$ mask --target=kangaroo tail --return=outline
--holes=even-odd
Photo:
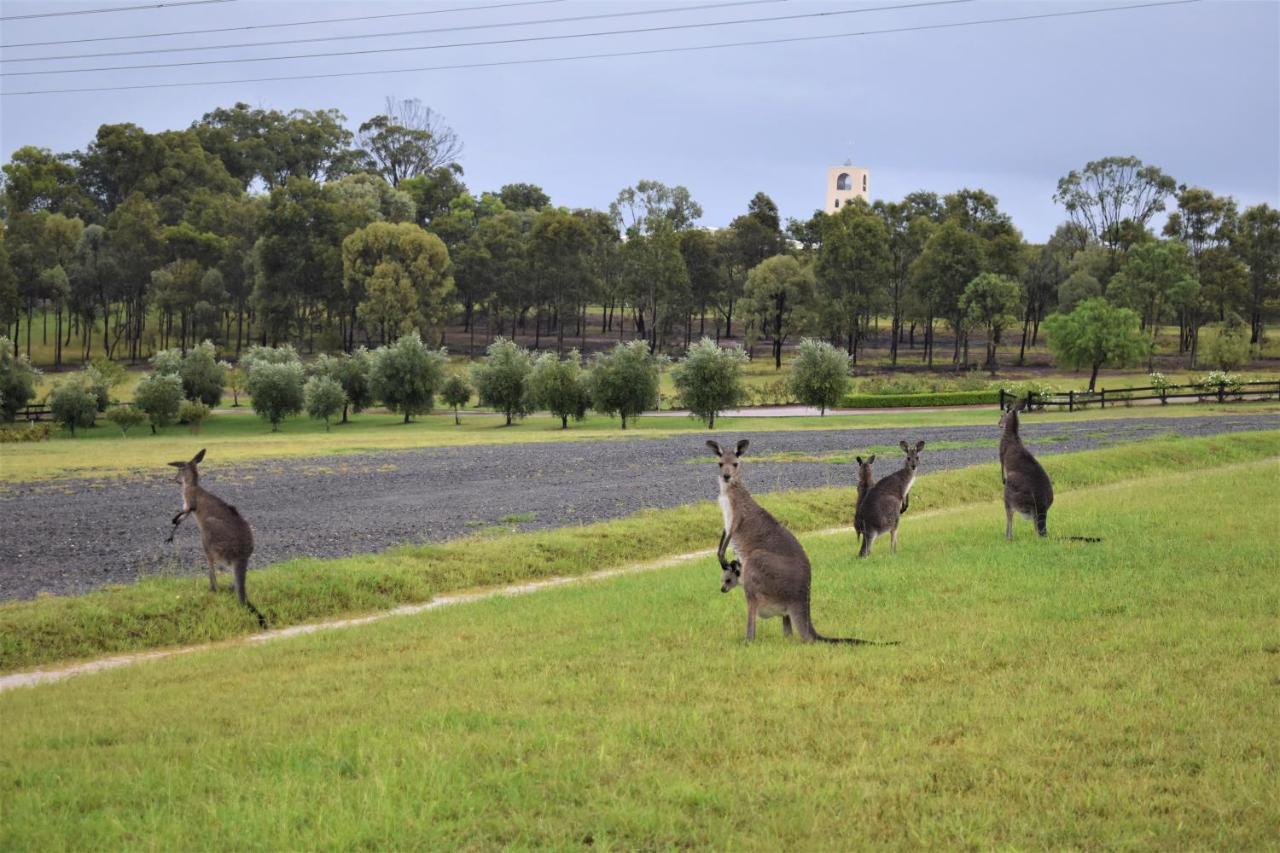
[[[856,638],[833,638],[824,636],[811,628],[812,639],[819,642],[834,644],[859,645],[882,646],[891,646],[901,644],[897,641],[879,642]]]
[[[1083,536],[1069,536],[1058,538],[1063,541],[1068,541],[1088,543],[1098,543],[1103,541],[1101,537]]]
[[[265,630],[268,626],[265,616],[248,600],[246,590],[246,581],[247,565],[242,563],[234,567],[234,571],[236,592],[239,602],[257,617],[260,627]]]
[[[1042,537],[1047,537],[1047,510],[1038,510],[1035,516],[1035,524],[1038,535]]]

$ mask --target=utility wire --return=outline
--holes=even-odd
[[[605,19],[698,11],[725,8],[789,2],[789,0],[731,0],[733,1],[698,5],[636,10],[533,20],[496,22],[427,29],[377,33],[313,37],[300,39],[238,43],[190,47],[186,46],[125,51],[12,59],[0,58],[0,63],[50,61],[166,53],[187,53],[198,51],[251,48],[284,45],[435,34],[463,31],[494,29],[578,22]],[[956,2],[971,2],[974,0],[952,0]]]
[[[104,36],[87,38],[38,42],[18,43],[0,45],[0,49],[50,46],[108,41],[128,40],[260,30],[306,26],[321,24],[355,22],[430,15],[457,12],[478,11],[528,6],[538,6],[565,2],[565,0],[524,0],[524,2],[507,2],[487,5],[455,7],[430,10],[320,19],[279,23],[244,25],[240,26],[119,36]]]
[[[70,10],[57,12],[35,13],[18,15],[0,16],[0,21],[12,21],[55,17],[87,15],[140,10],[160,9],[164,8],[234,2],[236,0],[174,0],[174,2],[163,2],[129,6],[83,10]]]
[[[734,48],[808,42],[876,35],[940,30],[996,24],[1078,16],[1192,4],[1201,0],[1163,0],[1161,1],[1103,8],[975,20],[927,25],[917,25],[875,30],[735,42],[715,44],[528,59],[494,61],[422,67],[233,79],[226,80],[154,83],[113,86],[0,92],[0,96],[18,96],[123,91],[302,80],[312,80],[470,69],[542,64],[598,59],[645,56]]]
[[[0,77],[90,73],[268,62],[426,51],[470,47],[480,47],[625,35],[645,34],[759,23],[765,23],[844,16],[869,12],[886,11],[973,2],[973,0],[928,0],[916,3],[854,9],[833,10],[755,18],[742,18],[723,21],[662,25],[640,28],[599,31],[586,33],[559,34],[431,45],[380,48],[264,57],[197,60],[182,62],[86,67],[88,68],[0,72]]]

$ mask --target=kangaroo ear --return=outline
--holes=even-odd
[[[900,441],[900,448],[905,452],[909,451],[909,447],[905,440]]]
[[[917,442],[916,449],[917,454],[923,449],[925,445],[925,441],[922,440]]]
[[[205,456],[206,452],[206,449],[202,449],[194,456],[190,463],[194,465],[201,462]]]
[[[723,455],[720,445],[715,440],[707,440],[705,443],[708,448],[710,448],[715,455],[719,456]]]
[[[740,457],[744,455],[749,445],[749,440],[743,439],[738,442],[736,448],[736,455]]]
[[[860,465],[864,463],[864,459],[860,456],[856,456],[855,458],[858,465],[859,464]]]
[[[874,463],[876,456],[877,455],[873,454],[867,459],[866,464],[870,465]]]
[[[171,462],[167,463],[167,465],[179,468],[185,467],[188,463],[181,461]]]

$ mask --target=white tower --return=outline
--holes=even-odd
[[[856,197],[869,202],[869,171],[864,168],[853,167],[847,163],[845,165],[829,167],[827,171],[825,212],[829,214],[837,213],[841,207]]]

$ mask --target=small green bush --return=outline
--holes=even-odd
[[[331,377],[317,375],[308,380],[304,387],[304,396],[307,412],[313,418],[323,421],[328,432],[331,419],[342,411],[348,400],[340,383]]]
[[[98,399],[88,377],[82,373],[68,377],[57,384],[49,394],[49,404],[55,421],[71,431],[73,438],[77,427],[92,427],[95,423],[98,410]]]
[[[254,410],[258,415],[271,423],[273,433],[277,431],[280,423],[285,417],[301,412],[304,405],[304,372],[300,362],[282,362],[256,361],[249,372],[248,387]]]
[[[144,411],[134,406],[118,405],[108,410],[104,416],[105,420],[117,426],[121,431],[125,437],[130,429],[146,421],[148,417]]]
[[[53,425],[47,422],[33,423],[28,424],[0,426],[0,443],[17,443],[47,441],[52,437]]]
[[[188,425],[191,434],[198,434],[202,423],[208,416],[211,408],[199,400],[186,400],[181,403],[178,414],[179,422]]]
[[[183,386],[180,377],[175,374],[157,372],[147,375],[138,385],[134,394],[135,405],[147,414],[153,435],[161,427],[174,423],[179,415],[179,407],[183,398]]]

